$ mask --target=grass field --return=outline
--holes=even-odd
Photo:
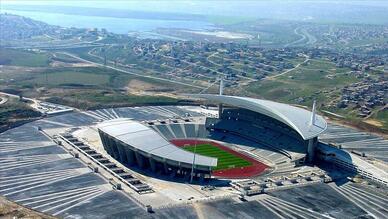
[[[310,106],[313,99],[315,99],[319,102],[324,102],[328,103],[338,97],[342,88],[346,85],[356,82],[360,80],[354,75],[347,73],[351,70],[347,68],[337,68],[334,63],[324,60],[314,59],[296,69],[291,71],[287,74],[278,77],[271,80],[266,80],[253,83],[248,86],[247,90],[268,99],[289,103],[296,103]],[[300,102],[299,98],[303,98],[304,100]]]
[[[223,150],[210,144],[198,144],[195,149],[195,146],[193,145],[183,147],[183,149],[188,151],[193,152],[196,150],[196,153],[201,155],[213,157],[218,159],[218,163],[216,168],[213,170],[219,170],[232,168],[239,167],[244,167],[252,165],[251,162],[248,161],[244,159],[233,154]]]
[[[382,110],[376,113],[373,117],[375,119],[381,122],[382,126],[383,129],[388,130],[388,109],[384,109],[386,110]]]
[[[25,66],[30,67],[45,67],[49,65],[49,58],[46,54],[27,51],[18,50],[10,49],[2,49],[4,48],[0,49],[0,64],[3,65]]]
[[[28,81],[32,83],[39,85],[47,85],[47,84],[55,86],[58,85],[74,84],[85,85],[99,85],[108,84],[109,82],[109,75],[97,74],[81,72],[71,71],[59,71],[61,72],[56,72],[45,74],[38,74],[31,80]]]

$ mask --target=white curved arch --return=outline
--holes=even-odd
[[[312,112],[306,110],[301,108],[281,103],[271,101],[267,100],[256,99],[247,97],[231,96],[222,95],[202,94],[194,94],[188,96],[196,98],[202,98],[213,102],[226,104],[228,105],[246,109],[268,116],[288,125],[301,135],[304,140],[308,140],[317,136],[324,131],[327,127],[327,123],[322,116],[316,115],[315,120],[312,126],[310,121]]]
[[[97,125],[98,130],[103,132],[121,142],[147,154],[150,156],[155,156],[160,158],[190,165],[194,164],[199,166],[216,167],[218,159],[211,157],[197,154],[194,159],[194,153],[185,150],[174,145],[168,141],[151,128],[139,122],[137,122],[127,118],[120,118],[105,121]]]

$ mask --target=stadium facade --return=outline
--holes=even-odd
[[[288,143],[299,145],[301,147],[292,147],[297,149],[306,148],[307,156],[309,162],[313,161],[316,148],[318,141],[318,135],[327,129],[327,123],[323,117],[315,114],[315,102],[311,112],[301,108],[281,103],[270,101],[245,97],[206,94],[191,95],[191,97],[205,99],[212,103],[219,103],[219,119],[208,118],[206,123],[209,130],[220,130],[244,137],[271,146],[270,142],[274,142],[278,141],[280,137],[284,138],[284,142],[278,142],[278,145],[271,145],[277,150],[287,152],[284,150]],[[226,109],[224,105],[230,106]]]
[[[243,97],[220,95],[201,94],[203,95],[192,95],[192,97],[205,99],[211,102],[220,104],[219,118],[206,118],[204,126],[207,130],[200,135],[196,129],[196,138],[208,138],[221,141],[226,137],[234,136],[264,145],[273,150],[284,155],[297,164],[306,162],[306,158],[311,162],[314,158],[315,148],[318,142],[317,136],[326,129],[328,123],[320,116],[301,108],[271,101]],[[171,138],[161,132],[155,127],[126,119],[116,119],[104,122],[98,125],[98,131],[105,149],[113,158],[126,165],[136,165],[143,169],[150,169],[154,172],[161,172],[167,174],[189,175],[193,172],[195,176],[207,178],[211,176],[212,171],[217,165],[217,159],[192,153],[184,150],[170,143]]]
[[[172,174],[189,175],[194,167],[195,175],[201,178],[209,178],[212,168],[217,166],[217,159],[215,158],[199,155],[195,155],[172,144],[151,128],[138,122],[132,121],[129,119],[115,119],[99,124],[98,131],[104,147],[107,153],[123,164],[130,165],[136,165],[143,169],[150,169],[154,172],[161,171],[166,174]]]

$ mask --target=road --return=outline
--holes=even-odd
[[[241,60],[229,58],[223,57],[222,58],[222,59],[236,62],[238,62]],[[278,68],[274,66],[269,65],[262,63],[259,64],[262,66],[264,66],[272,68],[277,70]],[[249,67],[255,68],[254,66],[254,62],[249,60],[243,60],[246,61],[251,64],[250,65]],[[261,68],[258,70],[262,71],[267,72],[267,73],[272,74],[273,72],[268,71]],[[233,69],[237,71],[243,72],[242,71],[234,68],[233,68],[231,69]],[[210,55],[216,57],[220,58],[222,57],[216,56],[215,55],[215,54]],[[208,60],[209,62],[216,64],[216,63],[212,62],[214,61]],[[209,55],[208,59],[211,57]]]
[[[216,72],[217,74],[225,76],[226,74],[217,70],[201,65],[184,60],[179,60],[182,62],[186,63],[186,64],[194,66],[199,67],[212,71]],[[247,80],[249,81],[248,83],[255,81],[257,81],[257,80],[247,77],[239,75],[236,75],[236,77],[242,78]],[[175,60],[176,58],[164,55],[161,55],[162,57],[170,59],[174,59]],[[242,83],[241,83],[241,85],[247,85]]]
[[[19,98],[19,95],[12,94],[3,92],[0,92],[0,94],[11,97],[18,98]],[[35,99],[24,97],[22,98],[25,100],[26,100],[34,102],[35,103],[40,101]]]
[[[152,79],[156,80],[163,81],[175,84],[187,86],[200,89],[204,89],[205,87],[194,85],[182,82],[170,80],[170,79],[161,78],[153,76],[144,75],[125,70],[107,65],[106,66],[102,64],[84,59],[80,57],[70,53],[64,52],[57,52],[66,55],[79,60],[87,63],[97,65],[95,66],[103,67],[118,71],[124,73],[134,75],[140,77]]]
[[[294,29],[294,33],[297,35],[301,36],[301,38],[292,42],[286,44],[283,46],[288,47],[293,45],[297,45],[301,43],[311,45],[315,43],[316,43],[317,39],[306,30],[301,28],[302,27],[298,27]],[[306,37],[308,41],[305,43],[302,42],[306,40]]]
[[[30,106],[38,111],[40,111],[39,107],[38,109],[39,103],[42,102],[36,99],[31,98],[23,97],[23,99],[29,101],[33,103],[29,104]],[[0,92],[1,95],[4,95],[9,97],[13,97],[19,99],[19,95],[12,94],[3,92]],[[2,104],[1,102],[0,105]]]
[[[305,56],[305,60],[302,62],[296,65],[294,68],[290,69],[287,70],[279,74],[272,76],[264,78],[264,80],[271,80],[278,77],[286,74],[298,68],[303,64],[308,62],[310,59],[307,55],[303,54]]]
[[[80,40],[79,42],[75,42],[60,44],[53,44],[54,40],[60,42],[61,40],[56,39],[53,37],[46,34],[43,35],[53,40],[48,44],[52,44],[51,45],[47,45],[47,43],[42,45],[39,45],[11,46],[5,48],[18,49],[42,49],[46,50],[59,49],[69,49],[80,48],[97,47],[101,47],[106,45],[98,42],[106,38],[99,36],[98,35],[97,39],[88,41],[83,41],[79,38],[78,40]],[[116,44],[112,44],[110,45],[114,45]]]

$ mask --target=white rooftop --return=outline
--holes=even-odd
[[[311,125],[311,118],[312,112],[304,109],[286,104],[271,101],[267,100],[257,99],[247,97],[231,96],[224,95],[202,94],[191,94],[190,97],[198,98],[202,98],[210,101],[214,103],[221,103],[233,106],[250,110],[270,117],[286,124],[291,127],[301,135],[304,140],[310,139],[315,137],[324,131],[327,127],[327,123],[322,116],[316,115],[313,125]]]
[[[192,165],[194,157],[194,154],[188,151],[182,149],[172,144],[164,138],[151,128],[138,122],[128,119],[124,119],[116,119],[103,122],[98,125],[98,129],[126,144],[127,144],[141,151],[148,153],[152,155],[171,160]],[[195,165],[207,166],[211,166],[213,167],[217,166],[217,159],[215,158],[199,155],[197,154],[195,157]]]

